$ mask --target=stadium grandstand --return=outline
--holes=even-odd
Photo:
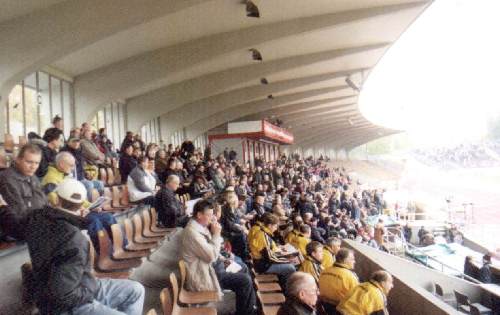
[[[368,143],[402,132],[370,121],[358,103],[364,82],[401,37],[434,3],[426,0],[2,0],[0,10],[0,315],[222,314],[227,315],[383,315],[500,314],[500,256],[497,226],[487,227],[500,205],[495,184],[490,192],[473,192],[454,178],[474,182],[473,175],[483,171],[485,178],[500,164],[500,139],[412,151],[402,160],[357,159],[354,155]]]

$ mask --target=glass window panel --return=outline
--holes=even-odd
[[[40,135],[42,136],[45,130],[51,126],[51,116],[49,98],[49,76],[43,72],[39,72],[39,84],[38,97],[37,101],[38,101],[40,120]]]
[[[97,128],[94,130],[98,130],[100,128],[104,127],[105,124],[104,119],[104,112],[105,111],[101,110],[97,112]]]
[[[22,92],[22,85],[16,85],[12,90],[10,94],[8,99],[9,113],[9,125],[10,133],[16,140],[19,136],[24,135],[23,122],[23,115]]]
[[[38,133],[38,104],[37,100],[36,79],[36,73],[33,73],[24,80],[24,92],[25,112],[26,134],[33,132]]]
[[[122,138],[123,140],[125,136],[125,115],[124,113],[125,107],[123,104],[119,104],[118,109],[119,114],[118,118],[119,128],[118,143],[117,141],[116,146],[118,149],[121,145]]]
[[[105,107],[105,114],[106,112],[105,119],[105,124],[104,128],[106,128],[106,130],[108,137],[112,137],[112,105],[110,104]]]
[[[119,108],[120,104],[115,103],[112,108],[113,118],[113,135],[112,140],[115,147],[119,146],[120,142],[120,126],[119,119],[120,121]]]
[[[51,96],[52,112],[51,119],[58,115],[62,118],[62,104],[61,85],[61,81],[58,79],[54,77],[50,76],[51,84]]]
[[[63,106],[64,118],[63,116],[64,122],[63,120],[64,126],[64,134],[68,137],[72,126],[73,120],[72,105],[71,107],[72,101],[71,85],[69,82],[63,81],[62,80],[63,88]]]

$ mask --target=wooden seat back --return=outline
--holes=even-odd
[[[125,207],[128,207],[130,204],[129,194],[127,185],[121,185],[122,189],[120,199],[120,204]]]
[[[163,314],[166,315],[171,315],[173,310],[173,306],[171,294],[171,290],[169,288],[165,288],[161,291],[160,296],[160,298],[162,306]]]
[[[107,173],[105,168],[99,168],[99,180],[105,183],[107,182]]]
[[[115,181],[113,169],[108,167],[107,169],[106,167],[107,179],[106,184],[109,186],[113,186],[115,183]]]
[[[13,153],[14,151],[15,145],[13,136],[10,134],[5,134],[4,141],[4,148],[5,152],[9,153]]]

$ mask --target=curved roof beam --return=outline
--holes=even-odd
[[[231,90],[231,88],[239,84],[249,82],[253,80],[257,82],[261,78],[270,74],[330,60],[340,57],[367,52],[374,50],[385,49],[388,43],[384,43],[343,49],[338,49],[284,58],[276,60],[243,66],[205,75],[165,87],[131,99],[127,102],[128,116],[135,119],[129,121],[128,126],[130,130],[138,130],[143,124],[152,119],[161,115],[170,116],[173,111],[178,109],[184,105],[204,98]],[[343,70],[346,74],[349,70]]]
[[[203,118],[245,103],[257,99],[261,99],[272,93],[286,91],[298,87],[345,76],[350,71],[337,72],[281,81],[265,85],[257,85],[233,90],[189,103],[184,105],[176,110],[170,112],[164,116],[168,118],[168,122],[164,128],[162,128],[162,133],[167,135],[173,133],[183,127],[188,126]],[[331,88],[331,92],[345,88],[345,86]]]
[[[302,113],[306,114],[308,111],[323,108],[331,108],[344,107],[344,105],[336,105],[335,103],[342,101],[347,101],[350,105],[354,100],[355,96],[348,95],[350,96],[343,96],[339,97],[327,98],[322,100],[295,104],[288,106],[284,112],[282,108],[274,109],[264,110],[256,114],[249,115],[239,118],[238,121],[243,121],[258,120],[274,116],[278,117],[283,118],[289,115],[297,113]]]
[[[354,128],[362,124],[370,124],[372,123],[364,119],[359,118],[353,121],[354,125],[349,124],[343,117],[338,117],[333,116],[325,122],[325,120],[317,122],[313,121],[309,124],[303,124],[298,127],[293,128],[292,130],[295,136],[299,138],[301,137],[300,134],[305,133],[309,133],[335,126],[350,126]]]
[[[279,108],[286,110],[286,105],[290,105],[299,100],[330,93],[345,89],[342,85],[341,87],[323,88],[294,93],[269,99],[258,100],[238,105],[230,108],[224,111],[221,111],[209,116],[204,117],[190,125],[186,125],[187,137],[193,139],[199,135],[211,129],[227,122],[233,121],[244,116],[257,113],[264,109]]]
[[[318,109],[311,110],[306,112],[297,113],[286,116],[288,117],[277,116],[283,120],[285,125],[295,125],[296,121],[301,121],[305,119],[313,119],[319,116],[322,117],[332,114],[339,114],[337,115],[344,114],[340,117],[344,117],[347,115],[357,115],[358,113],[356,103],[342,103],[338,105],[343,110],[339,110],[336,106],[327,107]]]
[[[295,141],[299,142],[306,142],[312,139],[317,139],[317,137],[321,137],[327,134],[336,134],[343,131],[350,130],[355,130],[366,127],[374,127],[369,123],[364,123],[354,128],[353,126],[344,124],[337,124],[324,127],[320,129],[310,130],[302,132],[300,137],[295,137]]]
[[[310,128],[311,125],[318,125],[327,124],[338,120],[347,122],[349,118],[354,119],[358,121],[368,121],[357,112],[353,111],[353,114],[349,115],[339,116],[338,113],[333,112],[333,113],[321,115],[316,117],[303,117],[302,119],[291,122],[287,125],[286,121],[285,124],[288,128],[288,126],[294,130],[305,129],[300,127],[307,126],[304,128]]]
[[[389,16],[395,13],[422,7],[422,2],[408,3],[348,11],[300,18],[247,28],[213,35],[197,39],[169,47],[163,48],[124,60],[88,73],[78,77],[75,84],[79,92],[75,96],[77,104],[81,101],[91,108],[90,112],[95,111],[95,107],[101,106],[114,100],[131,98],[172,83],[168,81],[168,76],[227,53],[245,49],[264,43],[303,33],[311,32],[383,16]]]
[[[328,132],[323,133],[320,140],[317,138],[299,142],[297,142],[297,145],[302,147],[323,145],[328,146],[332,146],[339,149],[339,141],[346,141],[354,137],[366,137],[374,133],[378,130],[378,127],[372,126],[366,126],[361,128],[355,129],[351,129],[349,128],[340,133],[332,134]]]
[[[16,84],[27,75],[50,63],[64,56],[111,35],[155,18],[166,15],[209,0],[189,0],[185,1],[165,0],[126,1],[120,0],[85,0],[68,0],[2,22],[0,26],[0,35],[2,48],[0,52],[0,95],[6,95],[12,88]]]

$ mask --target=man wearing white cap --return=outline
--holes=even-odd
[[[86,228],[86,219],[82,215],[82,205],[86,198],[87,193],[83,184],[73,179],[66,179],[58,185],[55,191],[58,196],[57,206],[53,207],[48,206],[32,213],[29,217],[26,229],[26,237],[33,268],[35,299],[41,314],[68,314],[79,315],[83,314],[102,315],[128,314],[133,315],[142,313],[144,298],[144,287],[133,280],[98,279],[93,276],[89,254],[89,241],[80,231]]]

